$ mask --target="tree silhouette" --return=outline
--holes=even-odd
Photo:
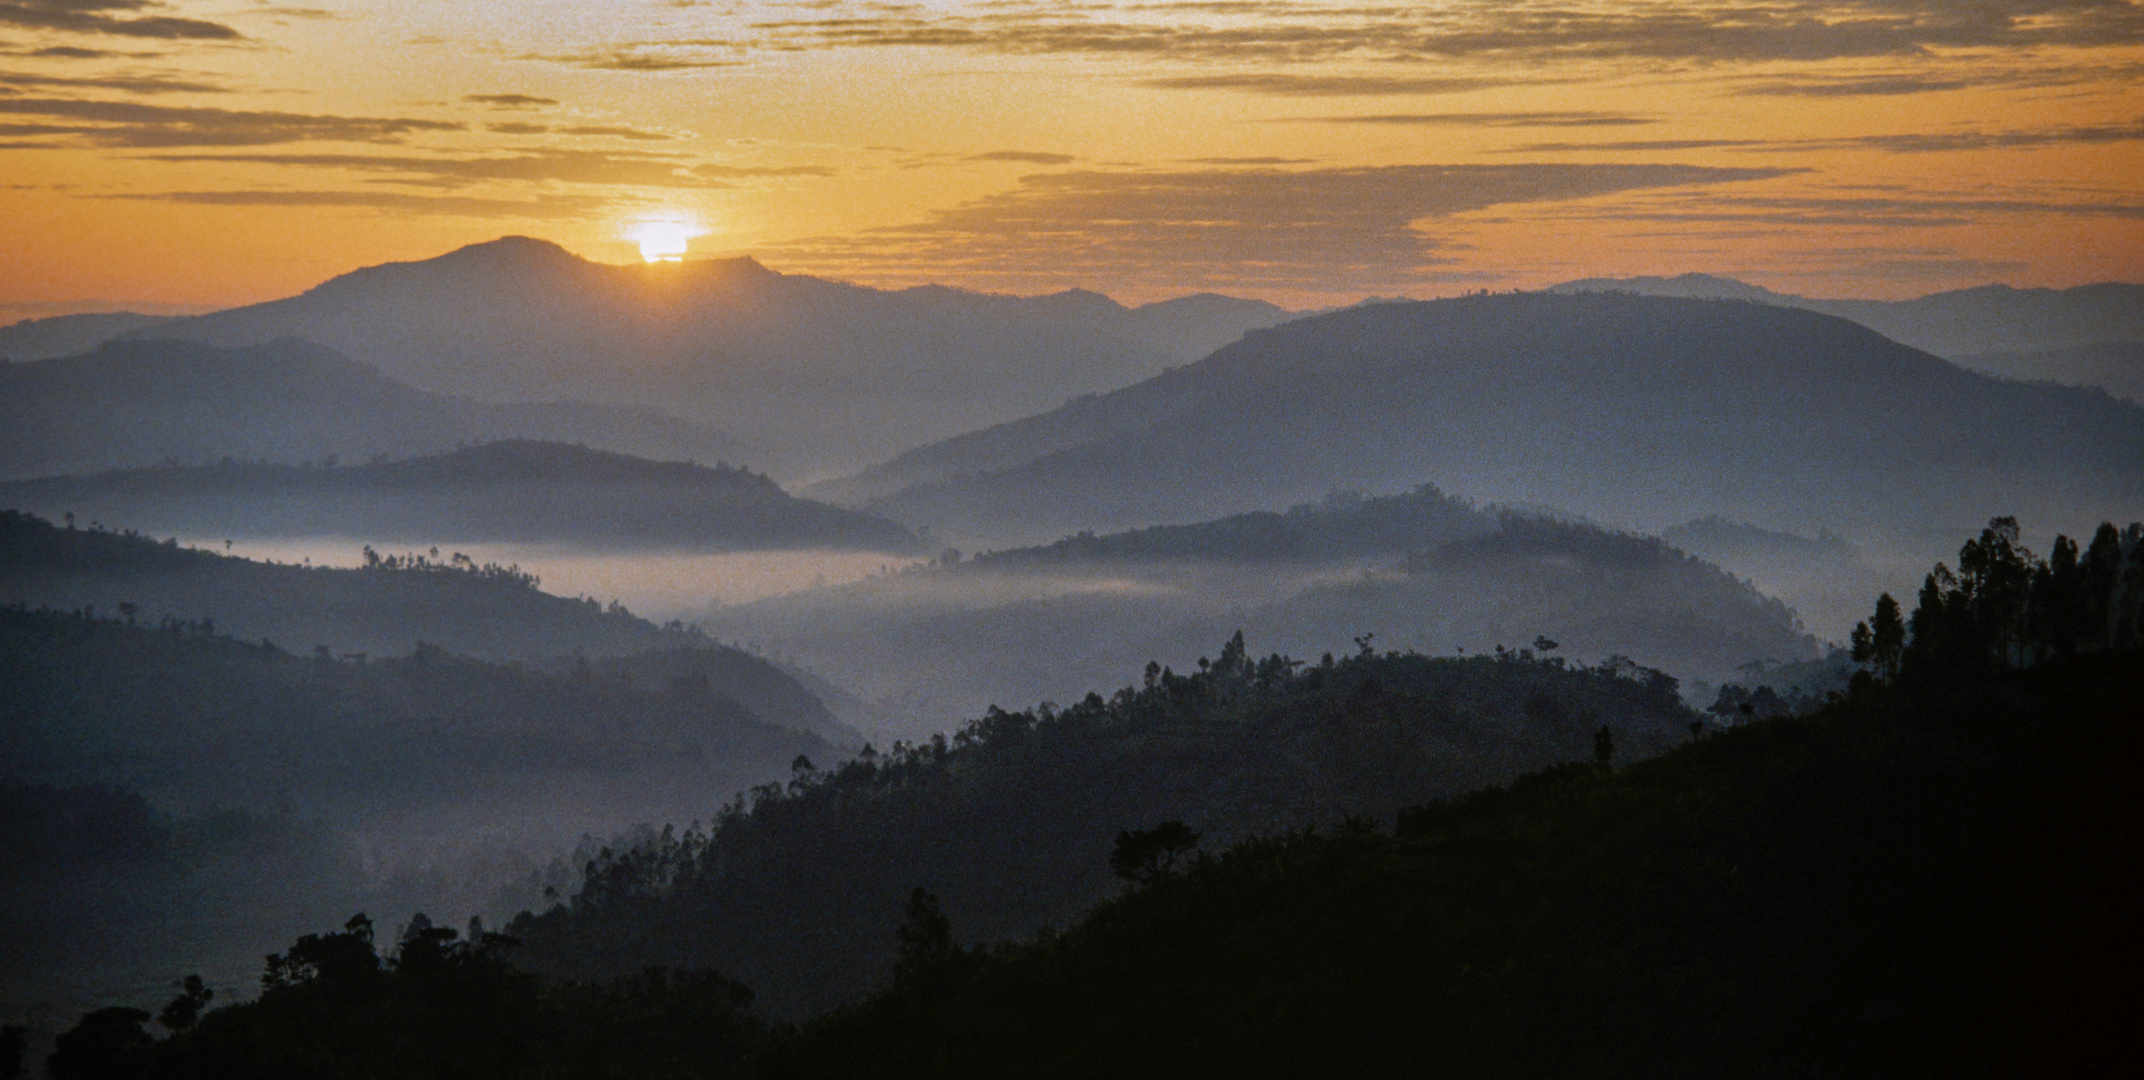
[[[1199,834],[1181,821],[1169,819],[1149,830],[1119,832],[1109,865],[1120,877],[1139,885],[1149,885],[1169,875],[1179,858],[1198,846]]]
[[[953,948],[949,919],[943,914],[938,896],[919,886],[913,890],[907,903],[903,922],[896,932],[898,944],[897,969],[912,970],[928,965],[949,955]]]

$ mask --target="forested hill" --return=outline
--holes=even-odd
[[[0,505],[58,517],[63,513],[149,531],[216,537],[342,536],[419,545],[484,542],[560,542],[614,550],[673,549],[711,551],[777,548],[811,548],[906,552],[918,547],[911,532],[882,518],[790,496],[766,477],[735,466],[654,461],[559,443],[506,440],[455,451],[400,460],[322,467],[225,462],[212,466],[151,468],[0,483]]]
[[[264,563],[161,543],[139,535],[57,526],[29,515],[0,510],[0,603],[96,613],[152,626],[177,623],[308,654],[325,647],[332,655],[404,656],[425,644],[462,656],[550,663],[578,655],[596,658],[693,648],[718,659],[717,688],[770,723],[819,732],[843,742],[855,737],[794,679],[760,658],[712,642],[680,626],[658,627],[618,607],[543,593],[536,578],[517,569],[457,559],[390,555],[360,569],[322,568]]]
[[[1157,526],[1098,536],[1087,530],[1046,545],[995,552],[978,557],[975,564],[990,567],[1040,566],[1085,562],[1133,562],[1148,561],[1322,563],[1423,550],[1495,530],[1497,518],[1428,484],[1397,496],[1365,497],[1357,493],[1336,492],[1315,503],[1298,504],[1285,512],[1259,511],[1196,524]]]
[[[330,349],[289,338],[242,347],[220,348],[195,342],[154,339],[115,341],[40,362],[0,365],[0,477],[16,478],[229,459],[294,464],[338,457],[349,462],[449,451],[459,445],[511,437],[548,439],[664,458],[737,459],[743,447],[724,435],[653,408],[560,401],[537,404],[496,404],[420,391]]]
[[[175,1037],[152,1042],[141,1010],[93,1012],[61,1040],[62,1066],[102,1065],[125,1078],[286,1075],[289,1061],[330,1062],[367,1075],[752,1077],[1385,1076],[1584,1077],[2101,1075],[2127,1051],[2134,1010],[2118,988],[2144,958],[2129,906],[2144,798],[2131,776],[2144,745],[2134,706],[2144,682],[2144,528],[2102,525],[2085,545],[2061,539],[2043,559],[2022,548],[2014,519],[1998,519],[1931,573],[1912,611],[1883,596],[1855,640],[1859,670],[1848,691],[1804,715],[1685,732],[1673,750],[1638,761],[1615,720],[1576,758],[1495,787],[1372,816],[1326,818],[1403,795],[1397,787],[1350,788],[1312,814],[1322,824],[1239,839],[1189,818],[1094,822],[1183,803],[1182,762],[1234,762],[1250,797],[1293,797],[1325,762],[1370,763],[1418,731],[1528,731],[1468,724],[1476,709],[1523,700],[1531,731],[1553,733],[1556,704],[1669,718],[1646,704],[1667,688],[1628,669],[1577,671],[1517,656],[1461,661],[1366,655],[1300,669],[1277,658],[1250,663],[1236,642],[1193,677],[1155,671],[1144,686],[1046,715],[991,714],[956,740],[798,775],[727,811],[713,837],[686,834],[597,861],[575,906],[517,922],[530,944],[415,923],[384,949],[363,917],[270,957],[260,1000],[201,1015],[191,989],[164,1015]],[[628,962],[636,949],[665,947],[664,962],[704,962],[745,924],[782,937],[838,908],[877,927],[882,990],[791,1030],[747,1013],[750,991],[712,972],[646,972],[602,983],[549,981],[511,965],[515,952]],[[1077,918],[1003,941],[978,896],[1073,873],[1068,860],[1107,865],[1125,883]],[[1002,821],[1032,862],[1005,861],[979,880],[944,869],[987,845],[962,816],[996,808],[979,794],[1021,779],[1043,794],[1042,810]],[[1149,777],[1152,803],[1063,812],[1051,784],[1081,750]],[[910,868],[905,896],[862,895],[880,859]],[[777,1009],[819,957],[809,937],[778,975]],[[1448,759],[1401,752],[1381,759],[1429,770]],[[1270,760],[1258,748],[1277,744],[1326,754]]]
[[[1604,727],[1624,755],[1649,756],[1690,737],[1691,714],[1676,697],[1674,680],[1623,661],[1587,668],[1512,654],[1460,660],[1368,651],[1311,665],[1249,654],[1239,634],[1185,675],[1152,664],[1139,685],[1062,708],[987,713],[949,740],[895,746],[830,768],[798,770],[791,785],[768,785],[724,809],[712,831],[619,855],[596,866],[571,907],[518,920],[510,929],[537,970],[575,976],[631,973],[649,965],[710,967],[747,982],[777,1015],[805,1015],[850,999],[882,978],[893,958],[892,926],[913,886],[928,885],[973,941],[1002,938],[1063,922],[1112,891],[1108,845],[1114,833],[1173,817],[1220,840],[1338,821],[1349,815],[1389,816],[1403,806],[1459,793],[1551,764],[1592,757]]]
[[[893,461],[853,495],[905,483],[872,506],[952,536],[1033,542],[1075,531],[1186,522],[1311,500],[1336,487],[1403,491],[1427,478],[1476,500],[1539,504],[1654,529],[1715,513],[1795,531],[1951,535],[2003,508],[2071,528],[2144,510],[2144,410],[2092,390],[2000,382],[1902,346],[1841,318],[1750,303],[1604,295],[1523,294],[1369,305],[1258,330],[1211,356],[1138,385]]]

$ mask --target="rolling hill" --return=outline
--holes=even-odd
[[[287,464],[335,459],[351,461],[444,452],[459,446],[507,438],[546,439],[659,458],[713,460],[737,457],[740,444],[717,432],[649,407],[563,401],[529,404],[495,404],[416,390],[329,349],[292,339],[227,349],[186,341],[149,339],[106,342],[80,355],[0,366],[0,479],[225,460]]]
[[[912,533],[882,518],[789,496],[771,480],[738,467],[654,461],[557,443],[507,440],[440,454],[335,467],[250,464],[231,460],[209,466],[148,468],[0,483],[0,506],[157,532],[220,537],[338,536],[422,546],[480,541],[555,542],[605,549],[718,551],[793,548],[905,552],[918,546]]]
[[[235,347],[295,336],[331,347],[419,389],[489,400],[576,399],[658,406],[743,438],[752,460],[785,476],[847,472],[909,446],[1046,408],[1074,395],[1116,388],[1209,352],[1250,328],[1279,322],[1289,314],[1267,303],[1199,295],[1128,309],[1096,293],[1075,291],[1033,298],[978,294],[936,286],[889,292],[772,271],[747,258],[628,267],[591,263],[549,242],[510,236],[423,261],[375,266],[343,275],[292,298],[156,325],[153,334]]]
[[[2007,382],[1978,375],[1837,317],[1752,303],[1607,295],[1522,294],[1360,306],[1255,332],[1201,360],[1129,388],[906,454],[855,481],[848,493],[887,515],[975,543],[1031,543],[1073,531],[1184,522],[1309,500],[1337,487],[1404,490],[1428,478],[1473,498],[1556,508],[1652,530],[1714,513],[1793,532],[1942,538],[2006,510],[2060,528],[2103,517],[2128,520],[2144,509],[2144,411],[2095,391]]]

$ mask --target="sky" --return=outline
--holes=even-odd
[[[278,298],[365,265],[423,258],[510,233],[547,238],[598,262],[637,261],[650,222],[691,233],[687,257],[750,254],[775,269],[885,286],[937,283],[1029,295],[1082,286],[1134,303],[1209,290],[1302,306],[1536,286],[1578,277],[1713,272],[1803,295],[1899,298],[1986,283],[2056,287],[2144,278],[2144,5],[2126,0],[1716,0],[1561,0],[1491,4],[1262,0],[1161,3],[537,0],[0,0],[0,321],[85,310],[198,311]]]

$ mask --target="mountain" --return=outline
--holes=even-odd
[[[68,315],[24,320],[0,328],[0,360],[21,363],[71,356],[91,351],[104,342],[123,335],[145,331],[169,321],[171,317],[122,312]]]
[[[711,631],[787,654],[887,710],[877,734],[917,737],[994,704],[1069,700],[1150,659],[1189,672],[1210,644],[1236,631],[1284,652],[1310,657],[1368,636],[1380,647],[1485,653],[1550,637],[1561,655],[1599,661],[1619,654],[1685,678],[1724,681],[1750,661],[1812,658],[1818,651],[1789,608],[1736,578],[1653,539],[1521,514],[1484,512],[1429,487],[1405,495],[1377,498],[1337,496],[1282,513],[1252,513],[1191,525],[1071,536],[1050,545],[963,558],[950,551],[930,567],[710,611],[695,617]]]
[[[2099,387],[2132,403],[2144,404],[2144,340],[2104,341],[2080,346],[2019,352],[1974,352],[1957,357],[1962,366],[2009,379],[2066,383]]]
[[[1113,393],[904,455],[881,470],[908,483],[868,504],[886,515],[973,543],[1029,543],[1084,528],[1113,529],[1189,521],[1305,501],[1336,488],[1396,491],[1428,479],[1477,499],[1539,505],[1652,530],[1712,513],[1805,534],[1825,529],[1865,536],[1948,536],[2000,512],[2060,527],[2091,518],[2131,519],[2144,509],[2144,410],[2094,391],[2007,382],[1972,373],[1838,317],[1751,303],[1606,295],[1523,294],[1363,306],[1256,331],[1202,360]]]
[[[679,679],[708,685],[766,723],[817,733],[842,744],[859,741],[858,734],[839,723],[815,695],[773,664],[680,627],[659,628],[619,608],[542,593],[535,578],[510,567],[392,556],[353,570],[255,562],[115,532],[61,527],[15,511],[0,511],[0,604],[114,616],[146,626],[178,626],[252,641],[277,642],[297,652],[340,657],[399,656],[427,647],[486,661],[557,665],[578,657],[603,665],[614,678],[658,688]]]
[[[89,352],[35,362],[0,365],[0,479],[230,459],[290,464],[334,458],[352,461],[447,451],[459,445],[515,437],[587,444],[605,449],[671,459],[736,457],[740,445],[724,435],[649,407],[562,401],[504,406],[415,390],[332,350],[293,339],[228,349],[184,341],[149,339],[105,342]]]
[[[487,400],[578,399],[657,406],[746,439],[753,459],[787,476],[846,472],[915,444],[1037,411],[1079,394],[1116,388],[1209,352],[1250,328],[1279,322],[1289,314],[1271,304],[1201,295],[1132,309],[1083,290],[1030,298],[981,294],[934,286],[890,292],[773,271],[748,258],[629,266],[589,263],[548,242],[512,236],[423,261],[369,267],[331,280],[295,297],[157,325],[154,334],[231,346],[297,337],[327,345],[420,389]]]
[[[229,461],[209,466],[165,467],[0,483],[0,506],[157,532],[219,537],[334,536],[422,545],[485,542],[559,542],[606,549],[719,551],[775,548],[811,548],[899,552],[913,550],[918,542],[908,531],[881,518],[789,496],[768,478],[733,466],[654,461],[557,443],[509,439],[448,453],[348,466],[268,465]]]
[[[1703,273],[1677,276],[1585,279],[1551,287],[1548,292],[1564,294],[1612,292],[1665,297],[1744,300],[1821,312],[1855,321],[1903,344],[1952,359],[1987,353],[2032,353],[2072,350],[2107,342],[2144,342],[2144,284],[2100,283],[2064,289],[2020,289],[1998,284],[1938,293],[1906,301],[1817,299],[1782,293]],[[2064,382],[2101,385],[2118,394],[2123,390],[2084,376],[2092,371],[2087,365],[2032,376]],[[1982,368],[1998,374],[2009,374],[1997,368]]]

